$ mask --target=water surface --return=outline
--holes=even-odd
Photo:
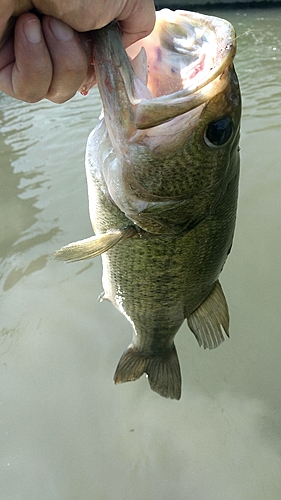
[[[79,95],[64,105],[57,106],[47,102],[31,105],[15,101],[4,95],[0,96],[0,140],[1,162],[0,209],[1,232],[0,237],[0,478],[1,500],[144,500],[151,499],[226,500],[276,500],[281,497],[281,364],[280,258],[281,234],[280,160],[281,154],[281,9],[253,9],[211,12],[231,21],[237,29],[238,49],[236,64],[243,94],[243,119],[241,144],[242,166],[237,227],[233,249],[221,277],[231,314],[231,339],[212,352],[201,350],[185,324],[175,338],[183,375],[183,395],[179,402],[164,399],[151,391],[145,377],[134,383],[114,387],[111,378],[121,354],[130,341],[132,333],[129,323],[109,303],[97,301],[101,288],[101,259],[69,265],[53,262],[49,256],[62,245],[91,235],[84,168],[84,155],[87,136],[97,122],[100,109],[98,93],[95,89],[85,98]]]

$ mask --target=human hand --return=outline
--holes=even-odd
[[[91,63],[91,53],[89,45],[86,43],[87,35],[80,32],[101,28],[114,19],[118,22],[123,34],[123,42],[126,47],[150,33],[154,26],[155,16],[153,0],[103,0],[103,2],[92,0],[75,0],[67,2],[60,0],[35,0],[31,2],[27,0],[2,0],[0,8],[0,39],[4,33],[11,15],[18,16],[13,33],[9,36],[0,50],[0,90],[15,98],[30,102],[36,102],[45,98],[57,103],[64,102],[69,99],[79,90],[89,89],[94,83],[94,69]],[[32,7],[44,15],[39,19],[35,14],[28,12]]]

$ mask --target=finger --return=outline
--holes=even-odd
[[[87,74],[85,78],[80,86],[78,90],[82,95],[87,95],[90,89],[96,84],[96,80],[95,69],[92,50],[92,38],[90,32],[84,33],[79,33],[79,37],[83,45],[83,47],[87,55],[88,63],[88,67]]]
[[[125,48],[142,38],[149,35],[153,29],[155,24],[155,8],[153,0],[143,0],[141,1],[135,0],[135,2],[127,2],[126,6],[121,13],[116,19],[122,31],[122,40]]]
[[[11,37],[0,51],[0,90],[15,98],[29,102],[36,102],[44,98],[49,88],[52,78],[52,63],[44,39],[39,19],[30,12],[19,17],[16,23],[14,34],[14,44]]]
[[[57,103],[62,103],[69,99],[75,94],[86,78],[90,61],[90,53],[87,53],[77,33],[70,26],[59,20],[49,16],[45,16],[42,22],[42,26],[45,38],[53,64],[53,78],[48,92],[45,98]]]

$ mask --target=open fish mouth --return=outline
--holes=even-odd
[[[142,129],[157,125],[193,109],[202,104],[224,89],[227,82],[222,77],[225,71],[232,63],[236,50],[234,29],[231,24],[224,20],[211,16],[203,16],[197,13],[182,11],[171,11],[167,9],[157,12],[156,27],[149,36],[130,47],[127,51],[132,60],[132,64],[138,77],[147,87],[150,93],[149,99],[145,92],[141,96],[141,89],[135,87],[132,96],[131,81],[123,74],[125,85],[132,104],[138,103],[134,121],[137,128]],[[145,50],[147,61],[141,51]]]
[[[92,32],[93,42],[93,54],[96,62],[97,80],[104,106],[107,100],[105,94],[115,87],[118,94],[118,83],[115,77],[107,74],[109,61],[122,78],[119,87],[125,87],[126,96],[119,100],[122,105],[121,114],[126,109],[125,102],[127,98],[134,115],[130,117],[136,129],[144,129],[156,126],[193,109],[208,101],[224,89],[228,82],[223,76],[226,69],[231,65],[236,52],[235,31],[231,24],[225,20],[192,12],[164,9],[156,13],[156,24],[152,33],[147,37],[137,42],[127,49],[130,60],[124,57],[124,49],[116,40],[116,33],[113,26],[112,31],[105,29]],[[103,55],[99,50],[102,45]]]

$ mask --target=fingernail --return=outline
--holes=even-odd
[[[26,22],[23,27],[24,32],[27,39],[32,43],[39,43],[41,40],[41,29],[40,22],[35,19],[33,19]]]
[[[69,41],[73,38],[74,34],[74,32],[72,28],[68,25],[58,19],[54,18],[52,18],[50,22],[50,24],[52,31],[56,38],[62,41]]]

